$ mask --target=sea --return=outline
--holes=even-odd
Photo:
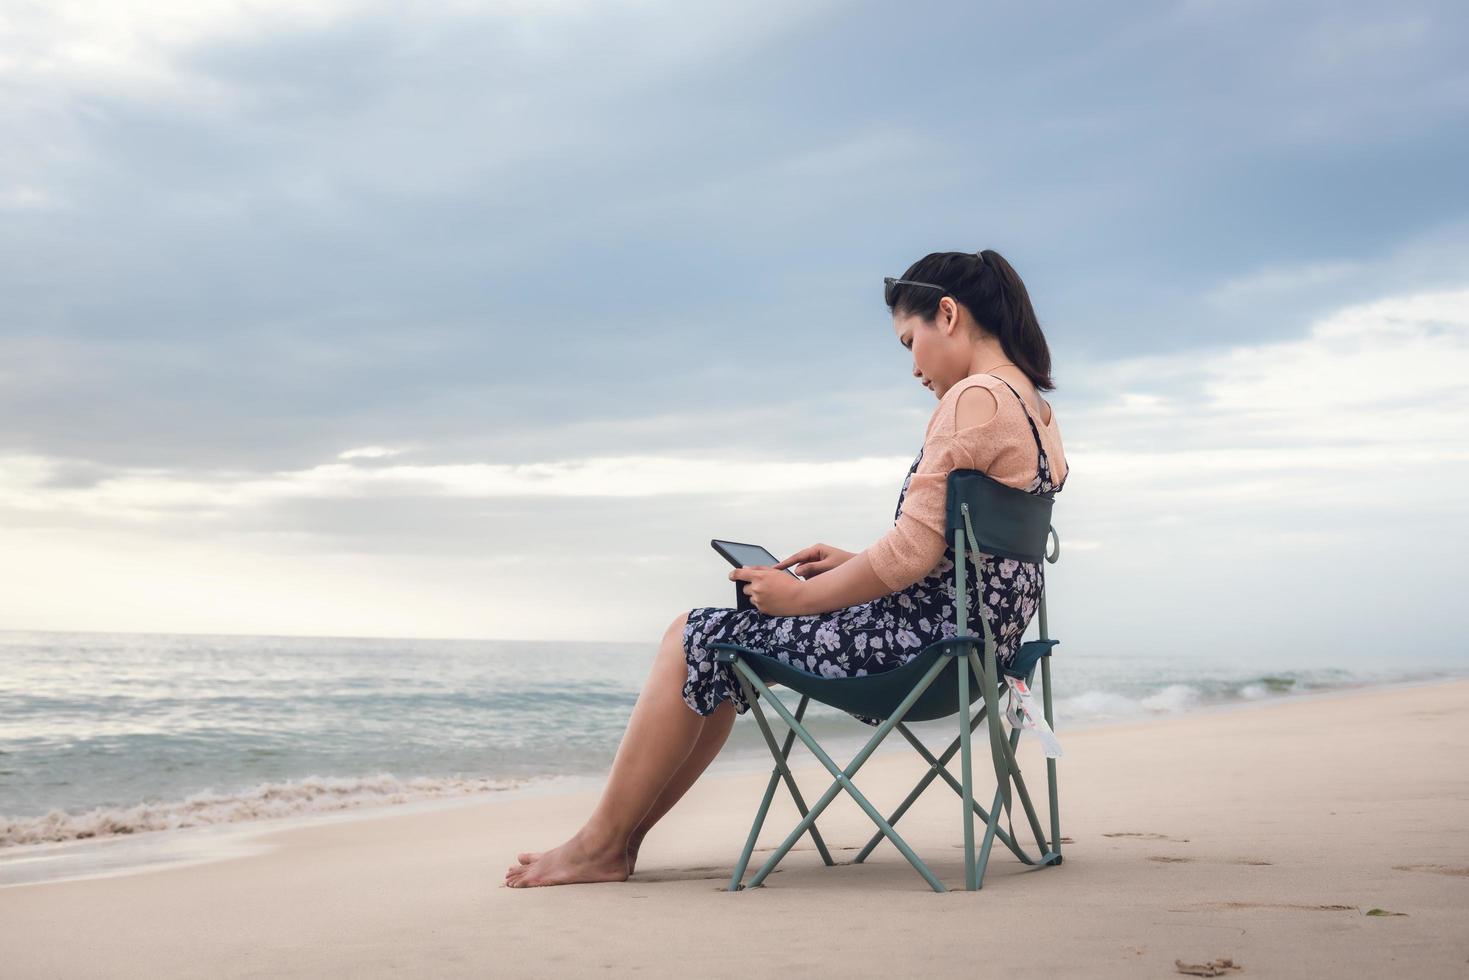
[[[148,861],[178,860],[188,829],[246,825],[258,827],[437,801],[476,802],[506,794],[601,786],[655,652],[656,643],[617,643],[40,632],[0,632],[0,886],[111,873]],[[1469,662],[1293,661],[1212,661],[1183,653],[1167,657],[1069,656],[1063,643],[1053,658],[1057,734],[1084,727],[1186,714],[1382,685],[1414,684],[1469,675]],[[820,740],[838,752],[859,747],[872,730],[837,711],[813,704],[805,717]],[[748,715],[736,727],[714,770],[769,766],[768,753]],[[913,726],[939,748],[951,737],[952,720]],[[146,839],[150,846],[105,850],[102,842]],[[894,737],[892,750],[912,751]]]

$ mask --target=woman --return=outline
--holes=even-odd
[[[898,668],[935,640],[956,634],[953,553],[944,532],[946,480],[952,469],[979,469],[998,481],[1034,493],[1054,493],[1064,484],[1067,471],[1057,419],[1038,392],[1052,389],[1049,351],[1023,282],[1002,256],[989,249],[978,253],[932,253],[886,284],[885,296],[897,340],[913,352],[913,374],[940,399],[900,493],[894,528],[859,555],[817,543],[772,567],[746,567],[730,572],[756,608],[700,607],[680,616],[670,624],[622,740],[601,800],[581,830],[553,851],[520,854],[505,876],[508,887],[626,879],[633,872],[641,840],[687,791],[723,746],[736,716],[749,708],[728,664],[718,663],[708,645],[721,640],[766,650],[793,666],[826,676],[860,676]],[[991,622],[1001,663],[1014,656],[1044,586],[1041,564],[980,555],[979,573],[968,583],[970,605]]]

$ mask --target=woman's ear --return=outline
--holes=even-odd
[[[940,301],[937,320],[940,328],[952,335],[958,324],[958,310],[956,302],[950,296],[944,296]]]

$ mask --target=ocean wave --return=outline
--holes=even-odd
[[[419,777],[403,780],[385,772],[373,776],[349,778],[310,776],[297,780],[261,784],[239,793],[220,793],[208,788],[179,801],[143,803],[128,807],[98,807],[84,813],[70,814],[58,809],[34,818],[15,819],[0,817],[0,847],[69,841],[333,811],[370,806],[501,791],[524,785],[524,779],[448,778]]]
[[[1213,701],[1202,688],[1190,684],[1174,683],[1149,693],[1125,694],[1110,690],[1093,690],[1056,699],[1056,717],[1075,722],[1180,714],[1186,713]]]
[[[1135,681],[1131,684],[1090,689],[1077,694],[1056,697],[1057,717],[1084,722],[1183,714],[1202,708],[1368,686],[1383,679],[1358,676],[1339,670],[1269,673],[1237,678],[1199,678],[1169,683],[1147,683]],[[1404,676],[1397,680],[1417,679]]]

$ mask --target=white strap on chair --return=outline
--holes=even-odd
[[[1005,680],[1009,688],[1005,710],[1007,718],[1013,728],[1021,728],[1035,732],[1041,744],[1044,756],[1052,759],[1062,757],[1062,749],[1060,743],[1041,712],[1037,710],[1034,698],[1023,680],[1006,675]]]

